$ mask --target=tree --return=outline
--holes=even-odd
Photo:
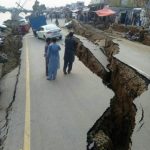
[[[39,7],[40,11],[46,10],[46,6],[43,4],[42,3]]]
[[[38,11],[39,5],[39,1],[36,0],[33,6],[32,7],[34,12]]]
[[[33,11],[35,14],[40,14],[44,11],[42,10],[46,10],[46,6],[43,4],[40,5],[39,1],[36,0],[33,6],[32,5]]]

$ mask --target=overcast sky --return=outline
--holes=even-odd
[[[32,9],[33,3],[34,5],[35,0],[0,0],[0,6],[11,7],[12,7],[16,6],[16,2],[21,3],[21,5],[24,4],[24,8],[28,9]],[[48,7],[63,6],[67,4],[71,4],[72,2],[76,2],[80,0],[37,0],[41,3],[39,4],[45,4],[47,8]],[[89,4],[91,0],[81,0],[85,2],[85,5],[88,5]]]

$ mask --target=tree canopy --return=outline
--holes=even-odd
[[[40,12],[40,13],[44,10],[46,10],[46,8],[45,4],[41,4],[41,6],[38,0],[36,0],[33,6],[32,7],[34,12],[37,13],[35,12]]]

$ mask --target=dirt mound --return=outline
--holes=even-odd
[[[85,37],[91,41],[95,43],[95,41],[105,39],[106,37],[106,35],[104,34],[105,33],[97,29],[93,28],[89,25],[85,25],[80,23],[75,20],[73,20],[73,30],[74,30],[76,34],[83,35],[81,36]]]
[[[134,34],[140,33],[141,29],[141,27],[133,26],[127,26],[119,24],[113,24],[112,28],[114,28],[112,29],[118,32],[122,32],[125,33],[129,31],[130,31]],[[147,30],[146,32],[145,30],[144,39],[142,42],[143,44],[148,45],[150,46],[150,35]]]

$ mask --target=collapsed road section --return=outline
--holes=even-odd
[[[122,47],[113,41],[113,39],[105,35],[104,32],[93,29],[90,27],[83,25],[76,21],[73,21],[73,28],[75,33],[83,36],[87,38],[82,38],[81,36],[76,36],[78,43],[77,51],[76,55],[91,71],[97,75],[102,78],[103,82],[106,86],[114,91],[114,97],[110,101],[110,106],[87,133],[87,150],[129,150],[131,146],[132,140],[131,142],[131,138],[135,125],[135,118],[137,109],[133,102],[135,98],[141,95],[144,91],[148,90],[148,86],[150,82],[150,75],[145,75],[144,71],[142,71],[131,64],[126,62],[124,59],[123,62],[121,58],[114,54],[120,53]],[[86,41],[88,37],[89,42]]]

